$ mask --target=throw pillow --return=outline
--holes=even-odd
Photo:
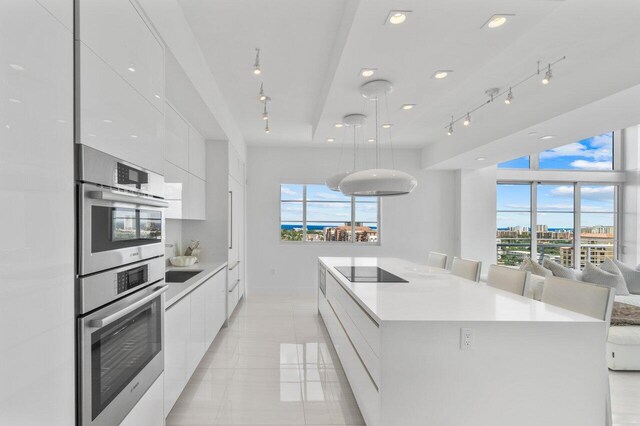
[[[631,267],[617,260],[614,260],[615,265],[619,268],[623,276],[629,292],[632,294],[640,294],[640,271],[638,268],[634,269]]]
[[[588,261],[584,269],[582,278],[584,282],[596,284],[616,289],[616,295],[628,295],[629,293],[625,284],[624,279],[621,273],[613,273],[597,267]]]
[[[552,272],[548,269],[545,268],[537,262],[528,257],[524,259],[524,260],[519,269],[523,271],[527,271],[532,273],[534,275],[538,275],[543,277],[552,276]]]
[[[576,272],[574,269],[565,267],[562,265],[545,257],[542,265],[543,267],[548,269],[552,272],[554,276],[565,278],[573,280],[576,280]]]

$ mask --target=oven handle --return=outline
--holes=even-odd
[[[127,203],[132,204],[165,208],[169,206],[168,202],[160,200],[156,200],[145,198],[120,194],[110,191],[88,191],[88,197],[92,199]]]
[[[158,287],[149,295],[138,301],[115,313],[107,316],[101,319],[96,319],[89,321],[89,328],[101,328],[106,326],[116,321],[126,315],[132,312],[153,299],[157,297],[161,294],[167,291],[169,285],[163,285],[165,286]]]

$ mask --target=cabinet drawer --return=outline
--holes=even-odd
[[[154,36],[138,12],[129,0],[82,0],[77,2],[79,15],[79,39],[101,58],[123,79],[159,111],[163,111],[164,93],[164,51],[163,47]]]
[[[346,300],[346,310],[348,315],[353,322],[353,323],[365,340],[368,345],[378,358],[380,355],[380,342],[381,338],[380,333],[380,329],[378,325],[361,306],[356,303],[348,294]]]

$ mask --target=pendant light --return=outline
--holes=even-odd
[[[339,186],[342,193],[348,196],[385,196],[404,195],[413,191],[417,185],[417,180],[412,176],[407,173],[397,170],[380,168],[379,105],[379,100],[381,96],[385,96],[392,90],[393,86],[389,81],[383,80],[374,80],[362,85],[360,89],[362,96],[375,102],[376,161],[375,168],[352,173],[343,179]]]
[[[366,120],[366,116],[362,114],[351,114],[343,117],[343,123],[348,126],[353,127],[353,167],[351,171],[344,171],[336,174],[327,179],[325,183],[328,188],[334,191],[340,191],[340,184],[342,180],[356,170],[356,153],[357,141],[356,134],[357,128],[363,126]]]

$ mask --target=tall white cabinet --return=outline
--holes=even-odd
[[[16,0],[0,2],[0,159],[0,197],[3,207],[0,211],[0,221],[3,225],[3,245],[0,261],[0,425],[39,425],[66,426],[75,424],[74,305],[74,211],[73,112],[73,2]]]
[[[244,296],[245,290],[245,177],[245,164],[231,144],[229,147],[229,171],[228,180],[229,196],[228,205],[229,209],[228,214],[228,293],[227,316],[231,316],[240,299]]]

